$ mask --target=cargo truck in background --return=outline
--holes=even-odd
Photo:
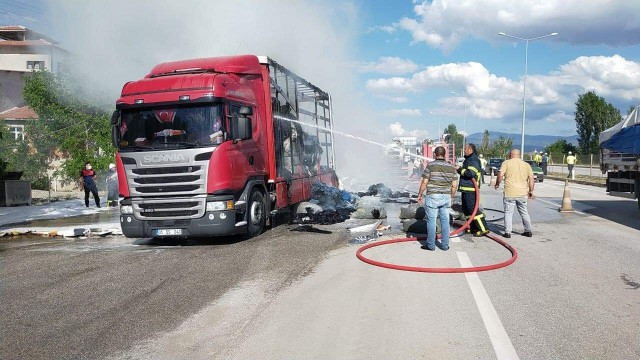
[[[614,126],[599,133],[600,150],[601,154],[600,164],[602,172],[607,175],[606,187],[609,194],[613,196],[619,196],[638,200],[638,206],[640,210],[640,106],[636,106],[634,110],[624,119]]]
[[[143,79],[125,83],[112,118],[112,139],[115,147],[120,199],[120,221],[123,233],[126,237],[204,237],[236,234],[259,235],[276,212],[289,209],[296,204],[310,199],[312,183],[319,182],[338,186],[335,171],[330,95],[268,57],[248,55],[197,59],[164,63],[156,66]],[[300,123],[313,124],[316,128],[305,126]]]

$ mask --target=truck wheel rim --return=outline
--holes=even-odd
[[[251,221],[253,225],[258,225],[261,223],[263,215],[263,207],[260,201],[254,201],[251,206],[250,213],[251,217]]]

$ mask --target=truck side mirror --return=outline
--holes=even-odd
[[[118,148],[119,136],[118,138],[119,132],[118,125],[120,125],[120,120],[121,114],[120,110],[115,110],[112,115],[111,119],[112,129],[112,144],[116,149]]]
[[[249,116],[253,114],[253,111],[251,107],[246,106],[242,106],[241,108],[240,106],[239,113],[240,115]]]
[[[111,124],[114,125],[118,125],[120,122],[120,118],[121,114],[120,110],[115,110],[112,115],[111,120]]]
[[[238,132],[234,138],[236,139],[243,140],[252,139],[252,127],[251,118],[244,116],[240,116],[235,119],[237,119],[237,128]]]
[[[118,138],[119,132],[119,130],[117,126],[115,125],[113,126],[112,127],[112,143],[114,147],[115,148],[117,149],[118,148],[119,136]]]

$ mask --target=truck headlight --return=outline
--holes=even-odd
[[[233,209],[234,205],[232,200],[227,200],[229,201],[221,201],[207,202],[206,205],[206,210],[207,212],[212,211],[217,211],[228,210]]]
[[[122,214],[133,214],[133,206],[131,205],[122,205],[120,208],[121,215]]]

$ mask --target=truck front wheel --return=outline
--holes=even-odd
[[[250,194],[248,206],[248,210],[247,235],[250,237],[254,237],[260,234],[263,230],[265,225],[266,219],[266,211],[264,197],[262,193],[258,189],[254,188]]]

